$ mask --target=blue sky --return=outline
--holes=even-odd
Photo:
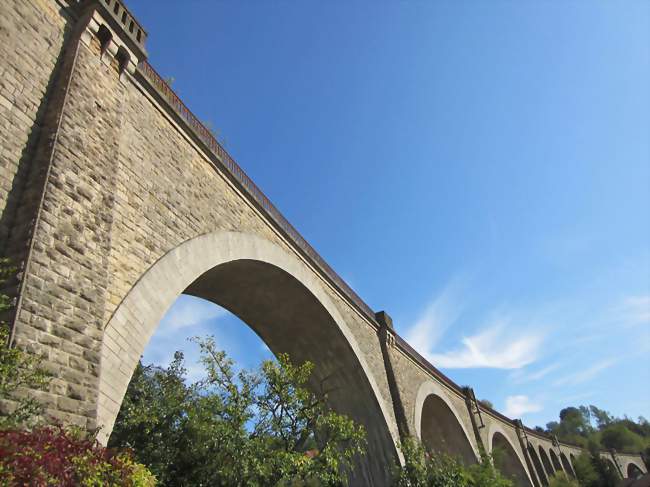
[[[473,385],[479,397],[490,399],[499,410],[535,426],[554,419],[563,406],[592,403],[620,415],[650,415],[650,138],[650,4],[645,1],[493,1],[318,1],[185,2],[132,0],[127,4],[149,32],[149,60],[164,77],[174,77],[174,88],[193,111],[219,131],[232,155],[303,235],[374,310],[386,310],[394,319],[397,330],[456,382]],[[243,323],[213,306],[183,296],[171,310],[145,353],[145,359],[164,363],[186,336],[209,333],[244,366],[251,366],[271,353]]]

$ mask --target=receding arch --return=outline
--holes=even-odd
[[[548,477],[552,476],[553,475],[555,471],[543,446],[539,444],[538,450],[539,448],[540,458],[541,460]]]
[[[548,486],[549,482],[548,477],[545,470],[535,449],[530,443],[527,448],[538,477],[543,486]]]
[[[620,472],[618,467],[611,457],[611,454],[601,454],[601,459],[603,459],[608,465],[611,469],[616,475],[616,476],[620,478]]]
[[[441,386],[431,381],[426,381],[420,387],[415,400],[414,421],[416,434],[426,447],[432,451],[446,454],[460,458],[466,464],[473,464],[479,462],[480,456],[466,428],[460,415],[456,410]]]
[[[501,472],[505,476],[513,481],[517,487],[534,487],[525,466],[525,461],[517,450],[508,438],[506,432],[498,424],[494,423],[490,426],[489,439],[489,446],[495,465]]]
[[[277,245],[258,236],[236,232],[216,232],[196,237],[181,244],[163,256],[141,276],[115,311],[104,330],[97,416],[99,425],[103,427],[98,438],[106,442],[137,361],[165,313],[182,292],[210,300],[232,312],[249,325],[265,342],[274,353],[287,352],[297,361],[310,360],[315,363],[315,382],[325,381],[329,401],[336,410],[349,415],[366,426],[369,451],[361,465],[359,481],[381,484],[387,476],[391,464],[397,457],[397,432],[392,416],[356,339],[320,282],[302,261]]]
[[[565,472],[572,477],[575,478],[575,475],[572,464],[571,464],[566,456],[562,451],[560,454],[560,460]]]
[[[626,472],[626,477],[628,478],[635,479],[640,477],[644,475],[643,469],[642,471],[639,466],[632,462],[631,462],[627,465]]]
[[[552,464],[555,472],[561,472],[563,471],[562,466],[554,450],[550,449],[549,451]]]

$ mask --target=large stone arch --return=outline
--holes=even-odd
[[[391,463],[397,458],[397,436],[395,427],[371,370],[355,338],[318,279],[298,258],[272,243],[257,236],[235,232],[215,232],[190,239],[168,252],[143,274],[120,304],[105,328],[102,349],[97,420],[101,427],[100,440],[107,441],[135,366],[145,347],[165,313],[182,292],[213,301],[237,315],[259,335],[274,353],[288,352],[295,361],[312,360],[316,365],[315,382],[324,381],[333,407],[365,425],[367,431],[368,452],[360,469],[361,481],[380,484],[386,480]]]
[[[426,381],[420,385],[416,397],[414,409],[414,422],[416,435],[426,447],[433,451],[442,453],[461,458],[465,464],[474,464],[480,460],[480,454],[467,429],[461,416],[448,397],[443,387],[432,381]]]
[[[539,448],[540,458],[544,467],[545,471],[547,472],[548,476],[552,476],[555,472],[555,470],[552,465],[549,458],[548,454],[546,452],[545,448],[541,445],[539,445]]]
[[[488,436],[489,451],[493,454],[493,458],[495,465],[501,472],[506,477],[513,480],[517,487],[534,487],[525,465],[525,460],[517,449],[510,440],[507,434],[501,426],[492,422]]]

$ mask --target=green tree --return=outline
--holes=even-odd
[[[619,482],[619,477],[614,466],[610,462],[603,460],[598,452],[596,444],[591,443],[589,451],[583,453],[574,459],[573,465],[579,485],[582,487],[616,487]]]
[[[245,371],[235,372],[232,363],[222,351],[217,350],[213,339],[197,339],[206,378],[194,384],[187,385],[182,355],[178,352],[169,368],[139,366],[129,386],[110,441],[113,446],[128,446],[134,449],[137,460],[149,466],[161,485],[345,485],[356,458],[364,453],[365,435],[364,429],[345,416],[336,413],[327,406],[327,393],[316,394],[306,388],[313,371],[313,364],[293,365],[287,355],[279,355],[277,361],[265,361],[256,372]]]
[[[638,452],[642,450],[644,445],[643,438],[629,429],[627,425],[622,422],[618,422],[607,425],[600,433],[600,442],[605,448],[612,449],[619,451],[625,451]]]

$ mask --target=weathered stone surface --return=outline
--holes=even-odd
[[[95,9],[97,3],[48,0],[6,0],[0,4],[0,70],[0,242],[19,267],[18,307],[14,322],[14,345],[45,358],[44,366],[55,377],[47,391],[33,391],[51,416],[63,422],[88,427],[104,426],[103,439],[109,434],[134,366],[163,314],[181,291],[198,295],[231,309],[254,329],[274,352],[287,351],[297,358],[316,361],[324,383],[333,389],[331,402],[368,426],[370,443],[368,457],[355,483],[362,485],[386,485],[391,461],[399,461],[397,420],[403,422],[402,433],[421,436],[425,442],[446,435],[445,442],[431,446],[462,454],[471,462],[499,441],[510,451],[508,472],[518,476],[520,485],[539,484],[543,475],[527,450],[567,458],[567,466],[579,450],[569,445],[554,446],[548,438],[528,432],[529,449],[513,421],[481,406],[480,418],[465,394],[388,333],[384,346],[376,320],[354,304],[354,298],[340,292],[332,278],[303,252],[221,165],[135,66],[143,49],[130,50],[123,33]],[[623,473],[639,457],[620,457]],[[102,45],[97,35],[100,26],[113,36]],[[126,53],[127,63],[116,59],[117,52]]]

